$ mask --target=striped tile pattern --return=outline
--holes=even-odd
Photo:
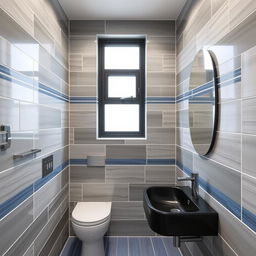
[[[187,248],[193,255],[234,255],[234,251],[238,255],[254,255],[256,250],[255,244],[251,241],[255,240],[256,222],[256,209],[251,198],[256,195],[254,187],[255,181],[255,133],[255,89],[253,85],[255,81],[256,41],[252,35],[256,32],[255,27],[256,7],[254,1],[250,0],[242,1],[234,1],[204,0],[202,1],[188,1],[177,21],[177,74],[176,78],[177,84],[176,96],[177,106],[177,143],[176,152],[177,176],[199,172],[200,176],[201,193],[208,202],[219,212],[220,220],[220,238],[205,239],[201,246],[195,243],[187,244]],[[212,153],[204,158],[198,157],[194,150],[191,140],[188,124],[188,100],[194,92],[189,90],[189,76],[191,64],[196,52],[203,47],[210,49],[215,55],[218,65],[218,82],[220,110],[219,123],[215,146]],[[224,207],[219,207],[213,202],[213,198]],[[202,85],[200,89],[207,89],[208,85]],[[229,223],[225,225],[226,219],[230,219]],[[246,249],[242,244],[247,244]]]
[[[0,124],[10,125],[12,138],[11,147],[0,154],[0,231],[1,235],[0,248],[0,255],[48,255],[57,256],[68,235],[69,200],[68,196],[69,150],[68,142],[69,126],[68,120],[69,98],[67,51],[68,36],[67,31],[67,20],[59,5],[51,1],[40,0],[36,1],[28,0],[0,2]],[[42,179],[42,159],[49,155],[53,155],[54,163],[53,172]],[[34,148],[38,148],[42,151],[35,156],[13,161],[13,155],[28,151]]]
[[[183,256],[178,249],[172,246],[172,238],[164,237],[105,237],[105,256],[147,256],[145,255],[153,256]],[[69,237],[64,247],[60,256],[80,256],[81,250],[81,242],[75,237]]]
[[[71,206],[79,200],[86,201],[102,201],[113,200],[113,212],[110,231],[110,235],[150,235],[154,234],[149,228],[143,211],[141,193],[143,187],[155,184],[175,184],[175,178],[175,55],[175,21],[70,21],[70,123],[71,133],[70,150]],[[96,140],[96,109],[97,105],[96,60],[96,35],[105,33],[127,34],[147,34],[147,55],[148,59],[147,72],[147,93],[146,97],[147,113],[147,140]],[[101,155],[105,157],[105,166],[101,169],[87,167],[87,158],[91,155]],[[134,209],[134,214],[129,209]]]

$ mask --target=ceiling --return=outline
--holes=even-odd
[[[59,0],[59,2],[66,14],[70,20],[136,20],[175,20],[178,16],[186,1],[187,0]]]

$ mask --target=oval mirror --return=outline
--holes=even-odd
[[[218,106],[218,98],[217,81],[216,66],[214,62],[213,54],[207,50],[200,50],[195,57],[192,64],[190,76],[190,80],[189,89],[190,93],[189,102],[189,123],[191,139],[196,152],[202,156],[209,154],[213,146],[215,138],[217,126]]]

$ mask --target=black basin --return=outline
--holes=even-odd
[[[218,235],[218,213],[213,209],[200,197],[196,200],[192,199],[191,190],[189,187],[150,187],[144,191],[144,208],[147,219],[150,226],[153,231],[161,235],[172,236],[213,236]]]

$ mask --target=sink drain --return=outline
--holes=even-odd
[[[176,209],[170,209],[170,212],[176,213],[181,212],[180,209],[174,208]]]

